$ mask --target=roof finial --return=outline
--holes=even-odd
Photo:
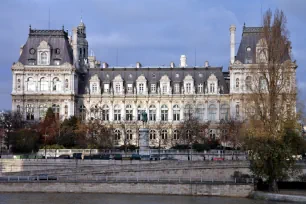
[[[245,21],[243,27],[244,29],[245,27]]]
[[[62,25],[62,29],[64,32],[64,25]]]
[[[31,32],[31,23],[29,26],[29,32]]]

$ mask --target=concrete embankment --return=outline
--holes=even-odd
[[[251,199],[252,198],[260,200],[276,201],[279,202],[293,202],[302,203],[306,203],[306,196],[294,195],[277,194],[273,193],[267,193],[258,191],[254,191],[251,195]]]
[[[54,192],[63,193],[116,193],[139,194],[149,194],[172,195],[187,195],[210,196],[244,197],[248,197],[252,193],[254,188],[252,184],[216,184],[182,183],[178,184],[164,183],[139,183],[135,182],[129,183],[106,183],[84,182],[81,183],[77,182],[10,182],[8,183],[0,183],[0,192],[49,192],[56,193]]]

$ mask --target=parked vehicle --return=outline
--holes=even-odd
[[[174,160],[172,161],[179,160],[173,157],[168,157],[170,156],[164,158],[161,160]]]
[[[34,177],[33,176],[34,180],[57,180],[57,177],[55,176],[44,174],[39,174],[38,176]]]
[[[101,157],[102,160],[110,160],[110,155],[108,154],[102,154]]]
[[[70,159],[70,155],[66,154],[63,154],[58,157],[60,159]]]
[[[115,160],[122,160],[122,155],[120,154],[115,154],[113,158]]]
[[[161,160],[161,156],[157,154],[152,154],[154,155],[150,155],[150,160]]]
[[[131,155],[130,160],[141,160],[141,156],[138,154],[132,154],[132,157]]]
[[[73,153],[73,159],[82,159],[82,153]]]

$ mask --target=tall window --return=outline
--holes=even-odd
[[[20,113],[20,105],[17,105],[17,113]]]
[[[107,105],[103,105],[102,110],[102,120],[107,121],[109,121],[109,106]]]
[[[42,77],[40,80],[40,90],[43,91],[48,91],[48,82],[45,77]]]
[[[261,76],[259,80],[260,85],[259,83],[260,90],[263,90],[261,91],[266,90],[267,86],[267,84],[265,78]]]
[[[127,84],[127,92],[129,93],[133,93],[133,84]]]
[[[30,91],[35,91],[36,90],[35,83],[33,79],[33,77],[32,79],[31,77],[27,79],[27,90]]]
[[[211,140],[215,140],[216,138],[216,134],[214,129],[210,129],[209,132],[209,136]]]
[[[97,83],[93,83],[92,86],[92,93],[97,93]]]
[[[245,84],[246,82],[246,90],[249,91],[250,91],[252,87],[251,86],[251,80],[252,80],[251,76],[247,76],[246,79]]]
[[[141,83],[139,85],[139,93],[143,93],[144,91],[144,85],[145,84]]]
[[[196,118],[200,121],[204,121],[205,108],[204,104],[197,104],[196,109]]]
[[[151,91],[152,93],[156,93],[156,84],[151,84]]]
[[[189,140],[191,139],[191,132],[192,131],[188,130],[186,132],[186,139]]]
[[[91,108],[91,117],[92,117],[96,119],[100,118],[100,113],[99,115],[100,110],[98,106],[99,105],[95,105],[95,106]]]
[[[52,105],[52,109],[54,113],[56,118],[59,118],[60,111],[60,107],[61,106],[54,104]]]
[[[26,107],[26,120],[34,120],[34,105],[32,104],[27,104]]]
[[[180,109],[178,105],[174,105],[173,108],[173,120],[175,121],[179,121],[180,119]]]
[[[114,131],[115,135],[115,140],[120,140],[121,138],[121,134],[120,130],[117,129]]]
[[[215,105],[213,104],[212,103],[209,107],[208,114],[209,112],[209,116],[208,116],[210,121],[215,121],[216,119],[216,115],[217,109]]]
[[[236,78],[236,82],[235,87],[237,91],[239,88],[239,78]]]
[[[191,118],[193,115],[193,109],[191,105],[190,104],[186,104],[184,108],[184,119],[187,120],[191,119]]]
[[[104,93],[109,93],[109,84],[104,84]]]
[[[236,117],[239,117],[240,113],[240,108],[238,104],[237,104],[235,108],[236,108]]]
[[[198,85],[198,93],[203,93],[203,84],[202,83]]]
[[[80,118],[82,121],[86,119],[86,107],[83,105],[81,105],[79,110],[80,116]]]
[[[131,105],[126,105],[126,120],[128,121],[132,121],[133,119],[133,112],[132,114],[133,111]]]
[[[17,79],[17,89],[20,90],[21,86],[21,80],[19,79]]]
[[[225,104],[221,106],[220,115],[220,119],[222,119],[226,121],[229,120],[229,109],[230,111],[229,105]]]
[[[55,91],[60,91],[60,82],[59,78],[56,77],[54,78],[52,84],[53,82],[52,88],[53,86],[52,90]]]
[[[168,107],[166,105],[162,105],[161,108],[161,120],[164,121],[168,121]]]
[[[186,83],[186,91],[187,93],[191,93],[191,83]]]
[[[173,133],[173,138],[174,140],[178,140],[179,138],[178,130],[174,130]]]
[[[156,109],[155,105],[151,105],[149,108],[149,120],[152,121],[156,121]]]
[[[65,79],[65,89],[68,89],[69,87],[69,80],[67,79]]]
[[[162,130],[161,135],[161,139],[163,140],[167,140],[168,135],[167,130],[163,129],[165,130]]]
[[[114,110],[114,120],[116,121],[120,121],[121,119],[121,110],[119,106],[120,105],[115,105]]]
[[[68,105],[65,105],[64,108],[64,113],[67,118],[68,115]]]
[[[139,122],[142,118],[142,113],[145,111],[144,108],[143,108],[140,106],[138,106],[137,113],[137,119]]]
[[[156,137],[156,131],[154,130],[150,130],[150,135],[149,133],[150,140],[153,140],[154,139],[155,141]]]
[[[133,136],[132,131],[133,130],[128,129],[126,132],[126,139],[128,140],[132,140],[133,139],[132,134]]]
[[[167,84],[165,83],[163,84],[162,85],[162,93],[165,94],[167,93]]]
[[[176,83],[174,86],[174,93],[180,93],[180,88],[179,83]]]
[[[42,52],[41,55],[41,65],[47,65],[48,61],[47,53],[46,52]]]
[[[210,83],[210,93],[215,93],[215,83]]]
[[[121,88],[120,84],[116,84],[115,87],[115,91],[116,93],[120,93],[121,92]]]
[[[47,110],[47,106],[45,104],[41,104],[40,106],[39,104],[39,120],[43,120],[45,117]]]

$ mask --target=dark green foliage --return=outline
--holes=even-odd
[[[11,144],[11,151],[14,153],[28,153],[37,152],[39,148],[39,133],[36,132],[36,131],[29,129],[21,129],[17,131],[16,131],[11,134],[12,139]]]

